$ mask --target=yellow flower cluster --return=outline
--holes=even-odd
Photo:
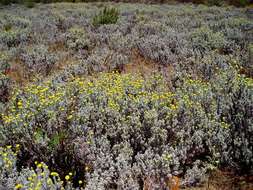
[[[227,129],[231,126],[230,125],[224,122],[221,122],[221,127],[225,129]]]
[[[9,124],[13,123],[20,126],[26,126],[29,124],[28,120],[36,114],[36,110],[38,112],[44,110],[50,113],[50,107],[52,107],[56,105],[61,101],[65,91],[63,87],[59,88],[50,91],[50,87],[51,83],[49,82],[45,82],[44,84],[40,85],[33,85],[33,84],[26,87],[22,90],[17,90],[13,95],[11,100],[12,104],[10,107],[9,112],[6,114],[2,114],[3,121],[5,124]],[[25,94],[26,98],[22,100],[18,98],[21,94]],[[59,107],[60,110],[62,110],[62,107]]]
[[[6,147],[0,147],[0,167],[5,170],[11,170],[13,166],[14,168],[15,161],[16,159],[15,158],[19,149],[19,146],[16,147],[14,152],[12,149],[14,148],[12,146],[8,146]]]
[[[2,114],[2,117],[5,124],[9,125],[14,124],[17,126],[29,126],[31,118],[42,112],[46,112],[48,116],[52,117],[57,110],[61,112],[67,109],[62,105],[71,105],[79,95],[83,94],[89,99],[89,95],[96,93],[96,97],[107,99],[108,107],[114,110],[119,110],[121,100],[128,100],[137,104],[141,102],[146,103],[151,102],[158,105],[158,104],[173,109],[177,109],[177,105],[175,101],[174,94],[170,93],[162,82],[162,77],[157,76],[152,79],[145,79],[139,75],[121,74],[115,72],[111,73],[102,73],[97,77],[92,79],[74,78],[73,80],[62,85],[57,86],[51,82],[47,81],[39,85],[32,84],[25,87],[21,90],[18,90],[13,94],[9,111],[7,114]],[[75,115],[72,110],[68,110],[67,120],[75,120]],[[172,99],[175,103],[172,104]]]
[[[150,89],[151,87],[150,81],[145,81],[144,78],[139,75],[135,75],[125,74],[123,75],[116,72],[112,73],[106,73],[102,74],[97,78],[92,81],[90,80],[84,80],[77,78],[74,82],[80,89],[79,91],[83,93],[84,92],[87,94],[91,94],[95,92],[105,93],[104,94],[108,99],[108,106],[113,109],[118,110],[120,105],[117,103],[123,99],[128,99],[137,103],[141,101],[145,102],[160,102],[164,104],[164,106],[170,104],[173,96],[173,94],[167,91],[164,84],[163,89],[155,90],[157,89]],[[162,78],[155,78],[156,82],[162,80]]]
[[[207,82],[202,81],[198,79],[192,80],[194,79],[187,79],[185,84],[188,85],[199,87],[200,91],[201,90],[207,91],[209,86],[209,83]]]
[[[26,187],[26,189],[37,190],[39,190],[43,188],[41,187],[46,187],[51,188],[49,187],[55,186],[55,183],[63,184],[63,183],[60,179],[58,173],[54,172],[49,173],[51,172],[48,170],[48,166],[45,163],[36,161],[35,163],[36,167],[36,171],[33,171],[32,175],[31,175],[27,178],[28,182],[29,183],[23,184],[19,184]],[[51,175],[53,178],[48,177]]]
[[[15,183],[16,183],[13,189],[20,190],[24,189],[31,190],[52,189],[64,189],[63,185],[64,183],[60,178],[58,173],[56,172],[50,172],[47,165],[44,163],[35,161],[35,165],[36,165],[35,169],[30,169],[29,171],[29,175],[26,177],[19,178]],[[16,170],[16,159],[17,153],[20,149],[20,145],[18,143],[16,146],[12,146],[0,147],[0,167],[2,171],[5,171],[11,173],[15,170]],[[71,180],[73,176],[73,172],[69,172],[65,177],[66,182],[67,181],[70,186],[71,184]],[[80,186],[84,185],[84,181],[80,180],[79,179],[78,183]]]
[[[253,86],[253,79],[251,78],[243,77],[242,75],[238,74],[237,76],[237,80],[242,82],[243,83],[248,87],[252,88]]]

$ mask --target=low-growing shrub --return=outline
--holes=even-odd
[[[0,73],[5,73],[10,69],[9,58],[8,54],[5,52],[0,52]]]
[[[92,42],[87,32],[82,28],[77,27],[73,27],[69,29],[66,34],[66,43],[67,47],[71,49],[76,51],[89,50],[94,46],[94,42]]]
[[[119,11],[115,8],[109,8],[105,7],[104,9],[99,12],[100,13],[96,15],[93,19],[93,25],[98,26],[98,25],[109,24],[113,24],[117,23],[117,22],[119,18]]]
[[[218,32],[214,32],[210,29],[207,27],[203,27],[196,29],[191,35],[192,46],[193,46],[194,51],[198,51],[202,54],[209,50],[219,49],[223,47],[225,42],[224,36],[222,33]]]
[[[253,62],[253,44],[250,44],[249,47],[249,57],[248,61],[251,66]],[[252,72],[252,74],[253,74],[253,73]]]
[[[3,102],[1,103],[6,103],[9,98],[10,93],[11,89],[11,81],[7,76],[0,72],[0,103]]]
[[[2,18],[0,25],[0,44],[2,44],[8,47],[8,48],[15,47],[22,43],[26,43],[29,37],[30,28],[31,24],[29,20],[18,17],[11,15],[2,15],[1,14]]]
[[[61,189],[72,190],[74,189],[72,184],[70,181],[72,177],[73,173],[66,174],[65,179],[61,179],[58,173],[53,171],[50,171],[45,163],[35,161],[34,168],[22,168],[21,171],[18,167],[18,155],[20,152],[19,150],[21,146],[18,144],[14,146],[9,145],[5,147],[0,147],[0,188],[5,189],[45,189],[56,190]],[[81,186],[83,182],[80,180],[79,182]]]
[[[45,75],[49,74],[51,70],[55,64],[57,60],[57,56],[50,52],[49,53],[48,47],[44,45],[39,45],[28,48],[22,53],[21,52],[20,58],[23,63],[31,72],[40,73]]]
[[[229,124],[228,131],[228,138],[226,143],[225,150],[222,154],[222,164],[228,164],[236,168],[239,172],[252,174],[253,169],[252,166],[253,159],[252,155],[252,151],[253,145],[251,137],[253,133],[252,126],[252,122],[253,96],[253,80],[238,74],[234,69],[230,68],[228,72],[223,72],[217,73],[212,82],[213,87],[212,87],[215,94],[218,107],[217,112],[221,120]]]
[[[136,45],[141,55],[145,58],[150,59],[158,63],[165,65],[171,64],[175,63],[179,61],[181,56],[183,57],[183,54],[187,55],[190,51],[188,52],[183,50],[182,46],[184,45],[184,41],[183,39],[179,39],[173,34],[169,34],[163,37],[159,35],[149,35],[148,37],[144,37],[139,40]]]
[[[2,32],[0,35],[0,39],[1,43],[5,44],[9,47],[13,47],[19,45],[21,41],[26,40],[26,37],[22,35],[23,33],[19,31],[11,31],[9,32],[5,31],[7,32]]]

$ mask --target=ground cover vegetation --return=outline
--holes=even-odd
[[[180,188],[197,186],[205,182],[211,172],[217,169],[231,171],[239,175],[253,176],[253,170],[253,43],[253,33],[252,10],[230,6],[222,7],[190,4],[162,5],[155,4],[151,5],[120,3],[59,3],[55,4],[37,4],[31,9],[21,5],[4,6],[0,11],[0,189],[44,190],[73,189],[160,189],[170,189],[173,179],[180,179]],[[249,184],[246,189],[253,188]]]

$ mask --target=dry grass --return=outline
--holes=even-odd
[[[22,86],[26,84],[30,81],[31,77],[31,76],[28,71],[22,64],[22,63],[19,59],[15,59],[11,61],[10,64],[11,67],[10,68],[6,73],[9,78],[13,81],[15,81],[18,85]]]
[[[215,172],[210,175],[209,178],[206,183],[205,183],[198,187],[193,187],[185,188],[185,190],[253,190],[253,176],[237,176],[230,172],[215,171]]]
[[[129,64],[124,65],[120,71],[121,72],[123,73],[140,74],[145,77],[145,76],[149,76],[153,74],[158,72],[162,74],[166,79],[170,80],[170,75],[172,75],[173,71],[173,67],[170,65],[162,65],[153,61],[149,59],[145,59],[144,57],[139,54],[137,50],[133,50],[131,60]]]

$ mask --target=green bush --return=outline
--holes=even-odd
[[[105,7],[102,11],[98,12],[100,13],[96,15],[93,19],[93,25],[96,26],[103,24],[115,24],[117,21],[119,17],[119,11],[115,8],[109,8]]]

